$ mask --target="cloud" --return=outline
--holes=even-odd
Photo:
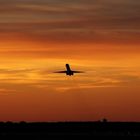
[[[97,67],[91,68],[90,72],[86,71],[86,73],[84,74],[75,75],[74,77],[67,77],[64,75],[53,74],[52,72],[53,70],[48,67],[48,69],[41,68],[27,69],[0,69],[0,93],[15,93],[17,94],[26,92],[27,93],[46,93],[50,92],[55,93],[66,93],[66,92],[70,93],[73,91],[74,94],[77,91],[84,91],[88,90],[93,91],[96,89],[109,88],[117,88],[119,89],[125,87],[139,87],[140,79],[140,74],[137,68],[117,67],[109,67],[105,66],[107,67]]]
[[[9,94],[14,93],[15,95],[16,92],[17,91],[13,89],[1,88],[0,89],[0,95],[3,94]]]
[[[98,42],[102,41],[103,42],[107,41],[108,42],[112,41],[121,42],[139,42],[140,30],[140,23],[139,8],[140,2],[131,0],[124,1],[116,1],[118,0],[112,1],[109,0],[89,1],[78,0],[74,1],[67,1],[57,0],[53,1],[53,2],[49,0],[45,1],[32,0],[28,1],[20,1],[12,0],[7,3],[1,0],[0,11],[0,19],[1,17],[0,25],[0,29],[1,33],[5,33],[7,34],[10,32],[14,34],[27,36],[27,37],[36,39],[44,41],[46,40],[55,41],[61,41],[71,42],[72,40],[76,41],[93,42]]]

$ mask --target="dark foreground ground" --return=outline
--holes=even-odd
[[[39,136],[58,135],[56,136],[63,135],[73,135],[92,136],[140,136],[140,123],[134,123],[128,122],[130,123],[124,122],[74,122],[56,123],[24,123],[26,122],[14,123],[9,122],[3,123],[4,122],[0,123],[0,136],[14,136],[12,135],[20,136],[24,135],[25,136]]]

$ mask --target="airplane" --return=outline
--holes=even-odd
[[[75,73],[84,73],[81,71],[75,71],[71,70],[70,65],[68,64],[66,64],[66,71],[58,71],[54,73],[64,73],[69,76],[75,75],[73,74]]]

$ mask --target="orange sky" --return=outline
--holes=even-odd
[[[114,121],[140,121],[140,85],[140,40],[139,42],[140,32],[139,1],[133,2],[132,0],[128,1],[122,0],[102,0],[92,2],[88,0],[85,2],[81,0],[63,2],[62,0],[53,0],[55,1],[45,0],[40,1],[38,0],[21,0],[20,2],[13,0],[7,3],[3,0],[0,3],[0,50],[0,121],[93,121],[105,118]],[[77,74],[72,77],[68,77],[64,74],[55,74],[52,72],[59,70],[64,70],[66,62],[71,64],[72,69],[85,71],[85,73]]]
[[[140,114],[138,106],[140,105],[139,98],[140,68],[140,57],[138,48],[138,44],[133,47],[126,45],[119,45],[119,47],[115,44],[110,45],[102,44],[83,44],[78,46],[74,44],[57,44],[37,43],[25,41],[10,41],[8,42],[4,42],[5,46],[1,47],[0,54],[0,72],[0,96],[1,96],[0,100],[1,104],[0,109],[2,113],[0,119],[5,121],[9,120],[14,121],[18,121],[22,120],[29,121],[53,121],[80,120],[97,120],[105,117],[111,120],[128,121],[139,121]],[[53,74],[52,71],[64,70],[65,63],[70,63],[73,69],[85,71],[87,73],[82,74],[78,74],[73,77],[68,77],[62,74]],[[50,47],[44,47],[48,45]]]

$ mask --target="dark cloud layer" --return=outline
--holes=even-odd
[[[73,40],[77,41],[94,42],[106,41],[117,42],[139,42],[140,32],[140,1],[136,0],[135,1],[131,0],[97,0],[92,1],[88,0],[79,0],[73,1],[69,0],[65,1],[59,0],[41,0],[43,1],[35,0],[20,0],[22,1],[14,0],[6,0],[8,1],[0,0],[0,28],[1,34],[8,34],[9,32],[14,34],[21,35],[40,40],[40,39],[44,40],[61,41],[69,41]]]

